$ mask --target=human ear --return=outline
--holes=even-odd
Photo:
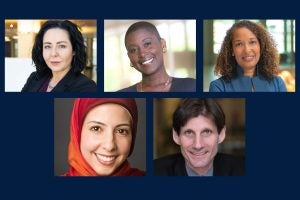
[[[172,128],[173,140],[177,145],[181,145],[179,138],[179,136],[175,130],[173,129]]]
[[[163,53],[166,53],[167,52],[167,48],[165,39],[161,38],[161,41],[160,41],[162,49],[163,49]]]
[[[219,144],[223,142],[226,136],[226,126],[224,126],[218,136],[218,144]]]

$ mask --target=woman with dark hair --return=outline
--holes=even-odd
[[[163,55],[167,50],[166,41],[162,38],[154,25],[148,22],[142,21],[133,24],[129,27],[125,35],[125,45],[127,50],[127,54],[130,60],[130,65],[142,74],[142,80],[138,83],[126,88],[119,91],[122,92],[191,92],[196,91],[196,83],[195,79],[189,78],[179,78],[171,77],[166,71],[164,64],[164,60]]]
[[[220,53],[218,55],[215,68],[215,74],[221,76],[220,78],[211,82],[209,89],[210,92],[286,92],[286,87],[284,81],[277,75],[279,68],[279,55],[274,41],[271,36],[262,25],[249,21],[240,21],[236,23],[228,30],[221,47]]]
[[[70,166],[70,170],[63,175],[66,176],[144,176],[145,172],[141,170],[131,167],[127,159],[130,156],[134,149],[134,145],[137,132],[138,114],[136,102],[134,98],[77,98],[75,100],[71,118],[70,139],[69,146],[68,159]]]
[[[62,21],[58,20],[50,20],[45,22],[36,36],[32,51],[32,59],[36,67],[36,71],[31,74],[28,79],[21,92],[97,92],[97,87],[95,83],[80,72],[86,67],[87,55],[83,37],[76,24],[73,23],[67,20]]]

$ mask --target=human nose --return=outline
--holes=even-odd
[[[51,56],[55,56],[54,57],[58,55],[58,51],[57,48],[52,48],[51,52]]]
[[[244,51],[247,52],[251,50],[251,46],[250,45],[246,43],[244,46]]]
[[[141,58],[145,57],[145,54],[147,54],[147,49],[145,48],[139,48],[138,54],[139,52],[139,57]]]
[[[203,142],[200,134],[196,134],[196,137],[194,139],[194,147],[195,149],[199,149],[203,147]]]
[[[110,131],[106,133],[103,139],[103,141],[102,146],[105,150],[110,152],[115,150],[116,146],[115,139],[113,131]]]

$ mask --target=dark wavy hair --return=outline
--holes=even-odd
[[[73,50],[75,53],[72,60],[71,65],[71,70],[77,74],[81,72],[85,67],[87,62],[87,57],[86,48],[83,37],[77,25],[67,20],[49,20],[43,24],[36,36],[35,39],[32,51],[32,59],[34,64],[35,64],[38,75],[42,76],[45,74],[51,73],[51,71],[47,65],[43,57],[43,39],[44,35],[49,29],[58,28],[62,29],[68,32],[69,38],[72,45]]]
[[[214,99],[208,98],[186,98],[181,101],[181,102],[175,111],[173,115],[173,128],[179,136],[181,129],[181,127],[185,126],[188,120],[192,118],[197,117],[200,115],[210,118],[215,124],[219,134],[221,131],[225,126],[225,115],[221,107]]]
[[[226,35],[222,44],[221,49],[217,57],[216,65],[214,71],[216,75],[223,76],[224,80],[229,80],[237,76],[237,63],[235,57],[232,55],[233,49],[232,45],[233,35],[236,30],[240,28],[246,28],[252,32],[257,38],[259,42],[260,46],[260,58],[257,64],[255,73],[258,73],[266,79],[269,80],[273,79],[273,75],[277,74],[279,69],[279,55],[276,46],[276,44],[272,37],[268,32],[263,25],[249,21],[244,20],[236,23],[227,31]]]
[[[144,29],[155,34],[158,40],[162,40],[161,39],[160,35],[157,29],[152,23],[144,21],[139,21],[141,22],[137,22],[131,25],[127,30],[125,36],[125,45],[126,47],[127,39],[128,35],[131,33],[141,29]]]

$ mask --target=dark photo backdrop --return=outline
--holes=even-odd
[[[300,179],[299,170],[299,119],[298,115],[300,98],[297,88],[298,67],[299,55],[295,53],[296,73],[296,93],[229,93],[215,94],[202,92],[203,84],[202,74],[203,70],[203,19],[210,19],[296,19],[296,38],[299,38],[298,21],[300,17],[299,8],[294,1],[262,1],[254,0],[249,2],[235,1],[153,1],[149,2],[133,1],[35,1],[2,1],[0,8],[1,21],[0,28],[3,37],[5,19],[65,19],[71,18],[96,19],[98,27],[97,38],[98,50],[97,54],[98,72],[98,93],[94,94],[59,93],[55,94],[29,93],[4,93],[5,67],[4,37],[0,41],[0,53],[4,56],[0,60],[2,68],[0,86],[1,90],[0,99],[2,134],[0,149],[2,154],[0,169],[2,173],[0,199],[105,199],[145,199],[189,199],[193,198],[226,199],[297,199],[299,186],[296,181]],[[153,156],[153,98],[181,98],[183,97],[246,98],[246,104],[246,175],[242,177],[154,177],[152,164]],[[147,177],[59,177],[54,175],[54,98],[74,98],[76,97],[139,97],[147,99],[146,116],[146,161]],[[103,87],[103,35],[103,19],[197,19],[197,51],[196,55],[197,79],[197,93],[144,93],[140,94],[128,93],[103,93]],[[297,50],[299,42],[295,38]]]

